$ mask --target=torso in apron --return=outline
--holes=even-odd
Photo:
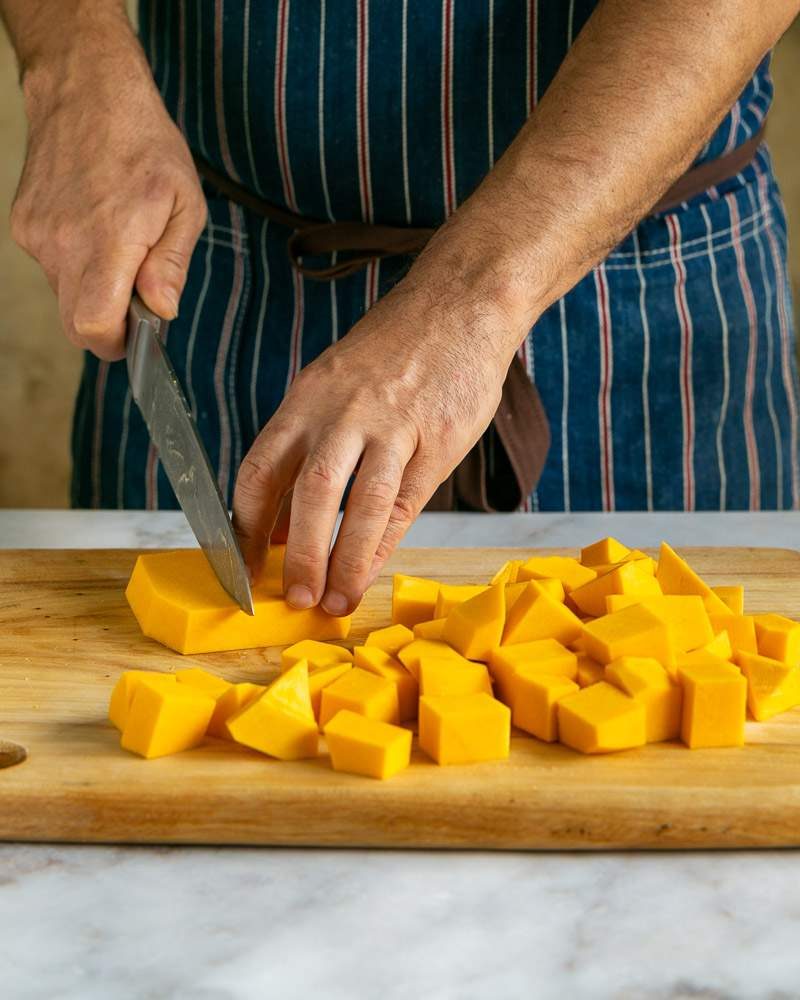
[[[553,78],[569,46],[596,4],[590,0],[143,0],[139,11],[142,39],[165,103],[196,152],[265,198],[311,217],[436,226],[468,196],[507,147]],[[795,377],[785,271],[785,233],[780,202],[765,152],[750,171],[679,213],[648,219],[613,254],[543,317],[520,351],[548,409],[554,444],[539,488],[527,505],[541,510],[785,506],[797,501]],[[287,264],[286,231],[210,196],[210,222],[194,256],[179,319],[170,327],[169,347],[226,495],[231,497],[237,464],[299,370],[350,328],[408,266],[407,260],[384,261],[331,286],[300,278]],[[174,500],[127,391],[124,368],[88,360],[76,415],[74,501],[85,506],[173,506]],[[764,118],[773,93],[766,59],[698,159],[715,158],[754,135]],[[725,315],[711,277],[715,267],[723,285],[738,274]],[[691,381],[699,371],[705,380],[702,394]],[[770,243],[753,241],[770,226]]]

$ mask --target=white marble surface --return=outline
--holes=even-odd
[[[0,845],[0,1000],[129,1000],[254,1000],[301,997],[460,1000],[643,998],[658,1000],[789,1000],[800,996],[800,852],[570,854],[161,848]],[[663,536],[678,544],[800,545],[800,515],[671,515],[432,516],[421,519],[409,544],[577,545],[610,532],[636,545],[653,545]],[[0,547],[55,546],[171,546],[190,543],[179,515],[0,512]]]

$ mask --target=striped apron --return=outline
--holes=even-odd
[[[140,31],[162,98],[193,150],[227,175],[270,201],[307,216],[421,226],[437,226],[464,200],[503,152],[549,84],[596,0],[141,0]],[[787,269],[785,216],[765,145],[740,175],[671,211],[648,217],[596,268],[540,318],[519,351],[539,389],[551,424],[552,445],[541,481],[524,506],[531,510],[780,509],[800,507],[797,374]],[[287,231],[208,191],[209,221],[193,256],[179,317],[169,328],[168,345],[220,483],[230,501],[239,462],[299,371],[348,330],[409,265],[402,259],[375,261],[360,273],[326,284],[303,278],[287,262]],[[169,508],[176,503],[128,389],[124,363],[106,364],[87,354],[73,427],[73,505],[85,507]],[[710,160],[739,146],[758,130],[771,102],[772,86],[766,58],[697,160]]]

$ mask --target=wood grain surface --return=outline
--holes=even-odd
[[[386,782],[333,773],[323,748],[317,760],[286,764],[222,742],[151,762],[120,751],[118,734],[105,719],[109,695],[118,674],[132,667],[170,671],[191,664],[202,665],[233,681],[265,681],[277,670],[278,648],[182,657],[143,637],[122,595],[136,555],[133,551],[34,551],[0,551],[0,739],[18,741],[29,750],[27,762],[0,770],[0,839],[42,841],[316,845],[530,849],[684,848],[800,846],[800,709],[761,724],[748,722],[745,749],[691,751],[677,744],[662,744],[594,759],[515,733],[510,761],[441,769],[416,750],[410,769]],[[732,548],[682,550],[710,583],[745,583],[747,612],[774,610],[800,618],[800,552]],[[352,640],[389,621],[391,571],[428,575],[452,582],[481,582],[505,559],[525,554],[511,549],[401,549],[355,615]]]

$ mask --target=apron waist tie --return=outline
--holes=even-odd
[[[531,382],[519,356],[515,355],[504,383],[501,401],[489,428],[451,475],[442,483],[425,508],[429,510],[469,509],[488,512],[517,509],[535,489],[544,467],[551,440],[547,417],[538,391]],[[434,233],[434,228],[392,226],[354,221],[327,222],[299,215],[265,200],[231,179],[194,154],[198,174],[221,195],[260,216],[293,231],[286,246],[292,265],[303,275],[313,280],[330,281],[354,274],[375,259],[419,253]],[[764,138],[764,124],[752,138],[729,153],[689,169],[667,191],[652,208],[650,214],[668,211],[735,176],[751,162]],[[303,263],[304,259],[335,253],[347,255],[332,265],[316,267]],[[504,455],[498,454],[498,442]]]

